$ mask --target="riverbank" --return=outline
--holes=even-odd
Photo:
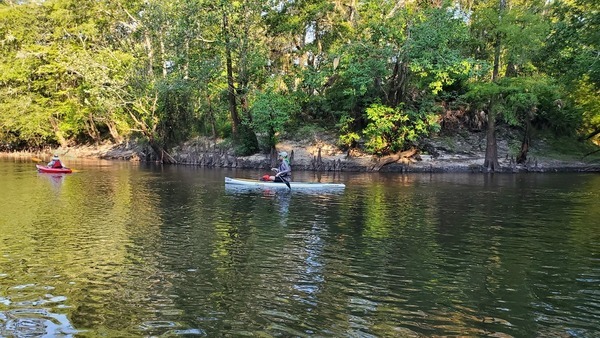
[[[373,171],[406,173],[413,172],[484,172],[485,146],[485,133],[465,133],[451,136],[439,136],[428,140],[427,145],[429,152],[416,154],[382,166],[382,159],[356,151],[343,151],[335,145],[335,139],[328,135],[318,135],[302,140],[284,140],[277,145],[278,151],[287,151],[290,155],[292,164],[295,171],[342,171],[365,172]],[[539,141],[532,146],[526,164],[516,164],[514,159],[519,142],[506,135],[498,138],[498,157],[502,172],[600,172],[600,152],[587,156],[583,153],[562,153],[552,152],[551,146],[545,141]],[[235,156],[226,142],[218,142],[204,138],[199,138],[190,141],[172,150],[171,154],[177,161],[179,165],[191,165],[208,167],[262,169],[271,168],[275,163],[269,154],[257,154],[250,156]],[[67,163],[71,160],[90,158],[131,161],[160,161],[148,147],[133,143],[66,147],[33,153],[27,152],[4,153],[2,156],[15,158],[48,160],[54,152]]]

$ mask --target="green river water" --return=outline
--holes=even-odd
[[[263,172],[175,166],[168,167],[112,161],[86,161],[66,163],[78,171],[68,175],[37,174],[33,162],[2,159],[0,163],[0,337],[131,337],[142,336],[273,337],[434,337],[438,336],[489,337],[600,337],[600,174],[397,174],[327,173],[320,177],[308,172],[294,172],[294,180],[346,183],[346,189],[339,191],[303,191],[232,189],[224,187],[224,176],[252,178],[262,176]]]

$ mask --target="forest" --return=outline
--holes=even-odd
[[[200,136],[229,141],[239,156],[271,150],[283,135],[318,127],[335,133],[340,148],[359,148],[368,153],[383,156],[422,146],[422,141],[436,133],[448,133],[461,129],[487,133],[485,169],[497,170],[496,130],[501,126],[516,130],[522,139],[516,162],[526,161],[530,143],[539,131],[598,145],[600,141],[600,2],[596,0],[402,0],[394,1],[382,0],[159,0],[0,0],[0,151],[136,140],[145,143],[158,153],[165,153],[182,142]]]

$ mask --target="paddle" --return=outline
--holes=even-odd
[[[291,187],[287,177],[284,178],[284,177],[279,176],[280,179],[285,183],[287,187],[291,190]]]
[[[291,187],[289,182],[287,178],[286,176],[286,178],[279,176],[276,175],[275,177],[277,178],[278,177],[285,183],[287,187],[291,190]],[[272,168],[271,170],[278,173],[279,171],[280,170],[276,168]]]

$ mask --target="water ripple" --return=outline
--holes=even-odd
[[[560,337],[567,336],[592,337],[598,330],[600,307],[597,210],[600,182],[595,176],[524,176],[348,174],[339,179],[348,184],[345,190],[333,193],[270,192],[257,190],[229,191],[223,185],[223,177],[231,172],[177,167],[128,167],[133,164],[93,164],[80,173],[57,180],[23,170],[11,171],[0,165],[4,194],[0,198],[0,240],[3,250],[0,260],[0,336],[38,335],[183,336],[293,336],[420,337],[427,336]]]

